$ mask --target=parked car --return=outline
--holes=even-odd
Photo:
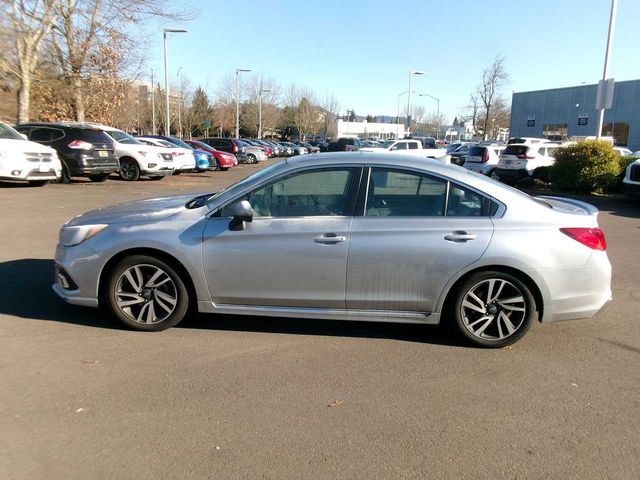
[[[467,169],[473,171],[489,176],[493,174],[500,160],[500,153],[506,148],[503,146],[471,146],[466,155],[466,159],[463,166]]]
[[[434,149],[438,148],[438,146],[435,138],[431,137],[413,136],[415,137],[408,137],[411,138],[416,139],[421,141],[423,145],[423,148],[428,149]]]
[[[304,155],[308,153],[308,150],[304,147],[296,144],[292,142],[280,142],[281,145],[285,145],[291,149],[292,155]]]
[[[450,159],[447,155],[445,150],[437,148],[431,148],[427,149],[423,147],[422,141],[418,139],[402,139],[393,141],[386,142],[379,147],[368,147],[360,148],[360,151],[397,154],[411,156],[422,158],[436,158],[441,159],[449,163]]]
[[[307,142],[303,142],[299,141],[297,142],[293,142],[297,145],[306,148],[308,153],[319,153],[321,148],[313,146]]]
[[[61,177],[62,171],[61,163],[54,149],[28,140],[21,134],[7,124],[0,123],[0,181],[17,181],[26,182],[34,186],[41,186],[50,181],[56,181]]]
[[[329,152],[348,151],[352,151],[359,150],[361,147],[360,140],[357,138],[339,138],[336,142],[332,142],[328,144],[327,151]]]
[[[172,153],[161,147],[146,144],[125,132],[124,131],[107,126],[95,124],[95,126],[105,132],[113,141],[115,155],[118,159],[120,167],[119,172],[121,179],[128,181],[136,181],[142,176],[146,176],[153,180],[159,180],[168,175],[173,175],[174,163]]]
[[[453,144],[448,148],[447,148],[446,152],[451,158],[451,163],[456,165],[463,166],[466,160],[466,155],[470,148],[477,144],[470,142],[465,142],[463,143],[459,143]]]
[[[626,167],[625,174],[623,180],[623,187],[624,191],[628,196],[636,198],[640,198],[640,158],[631,163]]]
[[[261,140],[261,141],[269,145],[274,151],[276,156],[281,157],[279,156],[284,156],[284,152],[282,147],[277,143],[273,141],[269,140],[263,140],[265,139]]]
[[[215,160],[215,169],[226,171],[230,168],[237,166],[238,162],[236,157],[232,154],[218,150],[211,146],[203,142],[192,140],[185,140],[183,141],[193,148],[205,151],[214,156]]]
[[[191,172],[195,170],[196,164],[196,160],[194,155],[194,151],[190,148],[189,149],[178,146],[166,140],[155,137],[140,136],[138,137],[134,137],[143,143],[169,149],[173,156],[174,162],[174,169],[173,174],[178,175],[184,172]]]
[[[209,170],[214,170],[216,164],[215,159],[209,152],[192,147],[182,140],[176,137],[156,135],[157,136],[151,135],[146,138],[156,138],[164,140],[182,148],[192,150],[193,155],[196,163],[194,171],[201,172]]]
[[[258,144],[269,148],[271,152],[269,156],[272,157],[279,156],[280,154],[280,148],[271,143],[266,141],[262,139],[254,139],[253,142]]]
[[[209,138],[201,138],[200,141],[209,145],[218,150],[233,154],[235,155],[239,163],[250,163],[250,160],[247,154],[247,146],[237,139],[227,138],[215,138],[211,137]]]
[[[541,167],[547,167],[555,164],[554,152],[560,146],[556,144],[535,143],[531,144],[508,144],[500,155],[500,161],[491,176],[505,183],[515,184],[521,178],[530,176],[537,177],[541,174],[535,170]]]
[[[56,150],[62,165],[62,172],[60,180],[63,183],[69,183],[71,177],[87,177],[94,182],[103,182],[113,173],[119,171],[119,163],[114,151],[112,139],[101,130],[90,124],[79,122],[30,122],[21,124],[14,128],[19,132],[26,135],[29,140],[48,146]]]
[[[61,229],[55,258],[56,278],[53,290],[68,303],[107,309],[128,327],[146,331],[164,330],[181,322],[191,305],[200,312],[434,324],[449,321],[468,342],[480,347],[502,347],[519,340],[536,320],[545,322],[592,317],[611,299],[611,272],[604,233],[598,228],[596,208],[584,202],[556,197],[532,197],[480,175],[434,161],[391,155],[345,153],[291,158],[262,170],[219,193],[158,198],[98,209],[72,218]]]
[[[271,147],[262,144],[255,140],[247,139],[242,138],[241,141],[247,145],[253,147],[257,148],[263,151],[265,155],[269,158],[273,156],[273,152],[271,148]]]
[[[633,156],[634,154],[630,149],[623,147],[613,147],[615,151],[619,153],[622,156]]]
[[[315,140],[308,142],[311,145],[319,148],[320,152],[324,152],[328,151],[328,143],[324,141],[318,140]]]

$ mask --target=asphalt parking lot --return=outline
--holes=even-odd
[[[316,478],[637,479],[640,473],[640,205],[618,198],[592,198],[602,211],[598,220],[606,233],[614,272],[614,301],[593,319],[534,326],[521,342],[501,350],[477,350],[459,344],[439,328],[425,326],[202,315],[189,318],[177,328],[153,334],[126,331],[100,311],[66,305],[51,292],[54,250],[59,227],[70,217],[92,208],[130,200],[190,192],[214,192],[264,166],[242,165],[230,171],[180,175],[157,182],[112,180],[99,184],[82,181],[38,188],[0,185],[0,433],[0,479],[170,478],[251,479]]]

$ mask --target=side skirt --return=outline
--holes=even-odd
[[[206,301],[198,301],[198,310],[202,313],[214,313],[244,315],[303,318],[337,320],[404,323],[429,324],[434,325],[440,323],[440,313],[430,313],[399,311],[365,310],[329,309],[321,308],[284,307],[264,306],[217,304]]]

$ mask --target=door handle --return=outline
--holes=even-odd
[[[444,235],[444,239],[448,241],[460,243],[465,242],[476,239],[478,237],[474,234],[469,234],[464,231],[456,231],[451,233]]]
[[[334,233],[327,233],[319,237],[314,238],[314,242],[322,244],[334,244],[346,241],[346,236],[339,236]]]

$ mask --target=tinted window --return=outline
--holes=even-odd
[[[452,183],[450,185],[447,207],[447,216],[482,216],[484,197],[465,187]]]
[[[408,145],[409,149],[418,149],[418,143],[416,142],[409,142]]]
[[[35,128],[31,131],[29,135],[29,139],[36,142],[48,142],[52,141],[53,137],[53,130],[50,128],[42,127],[40,128]]]
[[[442,216],[444,212],[446,189],[446,181],[441,180],[427,175],[401,171],[373,168],[370,177],[365,216]]]
[[[468,155],[471,156],[483,156],[485,152],[485,148],[483,147],[471,147],[468,152]]]
[[[261,187],[242,198],[250,202],[254,210],[254,217],[289,217],[312,216],[343,216],[352,214],[352,200],[355,193],[355,188],[348,188],[354,179],[355,173],[360,170],[356,168],[342,168],[336,169],[317,170],[293,174]],[[225,207],[221,212],[221,216],[229,216],[229,207]]]
[[[505,155],[524,155],[528,152],[529,147],[525,145],[508,145],[502,153]]]
[[[117,131],[109,131],[106,133],[118,142],[125,144],[134,144],[138,145],[142,143],[132,136],[125,132],[115,130]]]
[[[403,150],[407,149],[407,142],[398,142],[394,147],[395,150]]]
[[[5,139],[25,140],[24,139],[16,130],[15,130],[7,125],[0,123],[0,138]]]
[[[74,139],[82,140],[91,143],[112,143],[111,138],[102,131],[98,130],[82,129],[76,129],[70,133],[74,135]]]

